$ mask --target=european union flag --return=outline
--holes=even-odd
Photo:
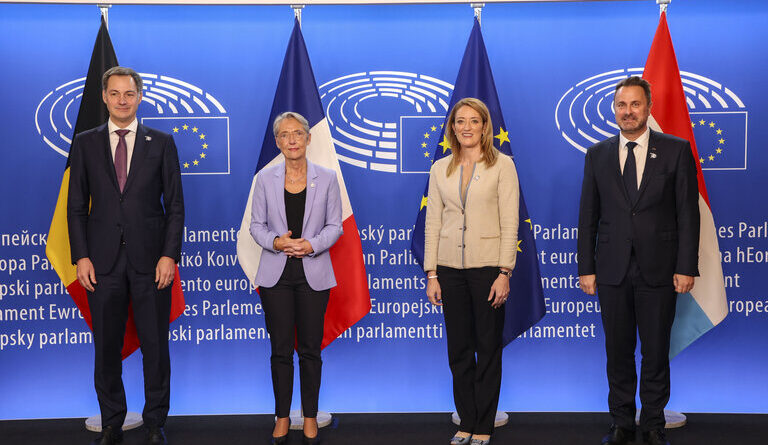
[[[738,112],[710,112],[690,113],[692,125],[701,166],[705,170],[741,170],[746,169],[746,153],[747,149],[746,142],[747,118],[746,112],[736,111]]]
[[[434,157],[435,148],[440,140],[445,116],[403,116],[400,120],[400,157],[401,161],[400,172],[405,173],[429,173]]]
[[[531,219],[528,214],[521,186],[519,204],[519,215],[518,250],[515,269],[510,280],[510,294],[505,307],[505,320],[503,336],[503,342],[505,346],[539,321],[546,312]],[[508,134],[501,110],[490,65],[481,32],[479,23],[476,18],[461,64],[450,102],[449,109],[459,100],[466,97],[474,97],[484,102],[488,107],[494,127],[495,145],[503,154],[512,155]],[[424,251],[424,232],[428,183],[422,198],[411,247],[416,259],[423,265]],[[450,154],[448,141],[441,130],[438,146],[434,153],[433,160],[439,159]]]
[[[220,117],[150,117],[142,119],[142,123],[148,126],[172,135],[177,146],[182,174],[230,174],[229,153],[229,122],[227,116]]]

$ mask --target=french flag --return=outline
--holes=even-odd
[[[699,266],[700,276],[695,278],[695,285],[689,293],[678,295],[676,313],[672,329],[670,349],[670,358],[675,356],[698,338],[718,324],[727,316],[728,309],[716,229],[700,163],[697,162],[700,219]],[[666,12],[663,11],[642,76],[652,84],[652,115],[648,123],[654,130],[673,135],[690,141],[694,159],[699,160],[692,127],[676,58],[666,19]]]
[[[352,326],[370,311],[371,304],[361,242],[328,124],[326,120],[307,51],[298,20],[296,20],[288,45],[255,173],[238,235],[237,248],[238,261],[249,280],[253,283],[257,272],[262,248],[253,240],[250,231],[252,199],[257,175],[264,168],[283,161],[283,157],[276,144],[272,129],[272,122],[282,112],[291,111],[299,113],[307,119],[310,125],[312,138],[307,150],[307,158],[312,162],[335,171],[340,187],[342,206],[343,234],[330,250],[330,254],[337,283],[331,290],[325,317],[323,348]]]

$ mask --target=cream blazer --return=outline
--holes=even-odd
[[[519,186],[517,172],[512,158],[500,153],[495,164],[489,168],[482,161],[475,164],[464,206],[460,199],[461,168],[456,169],[449,178],[445,175],[453,154],[434,162],[430,172],[425,227],[425,246],[424,271],[435,270],[437,265],[461,269],[491,266],[513,269],[515,265],[517,248],[519,197]]]

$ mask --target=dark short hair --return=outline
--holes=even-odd
[[[646,80],[638,76],[632,76],[621,80],[618,82],[615,88],[615,94],[621,87],[632,86],[639,86],[643,88],[647,101],[648,106],[652,103],[651,94],[651,84]]]
[[[143,86],[143,82],[141,77],[136,71],[128,67],[116,66],[109,69],[103,74],[102,79],[102,89],[106,91],[109,78],[114,75],[123,76],[127,75],[132,77],[137,87],[138,93],[142,93]]]

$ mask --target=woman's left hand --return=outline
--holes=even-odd
[[[506,275],[500,274],[498,276],[492,285],[489,295],[488,300],[491,304],[493,308],[498,308],[505,303],[508,297],[510,291],[509,284],[509,279]]]
[[[314,250],[310,243],[306,239],[302,238],[291,240],[292,241],[291,245],[287,247],[284,251],[288,256],[292,257],[301,258],[313,252]]]

